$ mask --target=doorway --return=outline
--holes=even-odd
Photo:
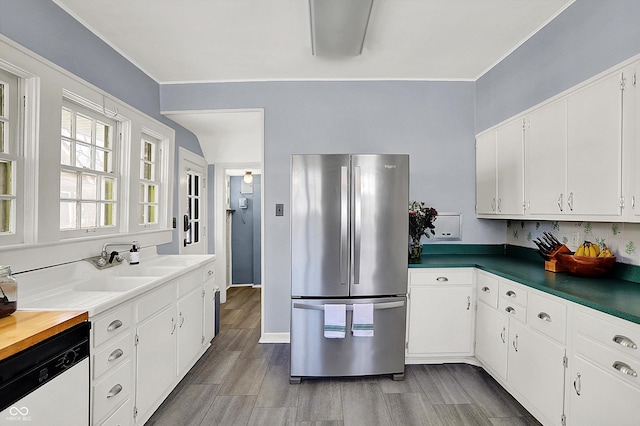
[[[205,159],[181,147],[179,151],[179,207],[180,229],[179,254],[207,254],[207,212],[206,175],[207,165]]]

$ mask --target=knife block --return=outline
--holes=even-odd
[[[568,270],[554,257],[558,254],[565,253],[571,253],[571,252],[566,245],[562,245],[555,251],[550,255],[550,259],[545,261],[545,270],[552,272],[564,272]]]

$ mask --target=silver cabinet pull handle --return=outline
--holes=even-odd
[[[511,314],[515,314],[516,312],[516,311],[513,307],[509,306],[508,305],[505,309],[505,311]]]
[[[471,303],[471,299],[470,296],[467,296],[467,309],[465,310],[470,310]]]
[[[441,282],[447,282],[448,280],[448,278],[444,276],[440,276],[436,278],[436,281]]]
[[[481,288],[481,290],[486,293],[490,293],[491,291],[489,287],[485,286]]]
[[[573,383],[573,385],[577,395],[580,396],[581,394],[581,374],[577,372],[577,376]]]
[[[498,198],[497,207],[498,212],[501,212],[501,198]]]
[[[121,357],[124,353],[121,349],[116,349],[109,355],[108,360],[110,362],[116,360]]]
[[[180,327],[181,329],[184,324],[185,319],[181,311],[180,314]]]
[[[518,352],[518,335],[516,334],[512,344],[513,344],[513,346],[516,352]]]
[[[612,340],[619,345],[633,349],[637,349],[637,346],[634,341],[625,336],[619,335],[615,335]]]
[[[500,336],[503,343],[506,343],[505,337],[506,333],[506,328],[504,327],[503,326]]]
[[[172,326],[171,335],[173,335],[176,329],[176,322],[174,318],[171,319]]]
[[[494,213],[496,210],[496,198],[493,198],[491,204],[491,209]]]
[[[115,320],[111,322],[107,328],[107,331],[113,331],[121,327],[122,327],[123,324],[121,320]]]
[[[541,312],[537,315],[538,317],[538,318],[544,321],[548,322],[552,322],[551,316],[547,313],[545,312]]]
[[[122,385],[118,384],[116,384],[110,389],[107,395],[107,398],[111,398],[114,397],[120,393],[123,389]]]
[[[568,199],[568,206],[571,211],[573,211],[573,192],[570,192]]]
[[[208,270],[207,275],[210,276],[214,274],[214,271],[210,270]]]
[[[633,377],[637,377],[638,375],[636,371],[632,369],[629,365],[625,363],[620,361],[617,361],[613,363],[613,368],[614,368],[624,374],[626,374]]]
[[[558,204],[559,209],[562,213],[563,209],[563,193],[560,193],[557,204]]]
[[[506,295],[513,298],[517,298],[517,296],[515,292],[510,290],[506,292]]]

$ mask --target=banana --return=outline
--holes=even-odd
[[[585,256],[585,249],[584,244],[581,244],[576,251],[574,255],[577,256]]]
[[[600,254],[601,250],[599,246],[595,243],[592,243],[592,247],[594,248],[595,253],[594,257],[596,257]]]
[[[603,242],[603,246],[602,249],[599,254],[598,257],[613,257],[613,254],[609,248]]]

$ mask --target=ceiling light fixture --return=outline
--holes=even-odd
[[[253,182],[253,176],[251,171],[246,171],[245,175],[244,175],[243,179],[245,183],[249,184]]]
[[[333,57],[356,56],[362,53],[364,41],[371,12],[373,0],[309,0],[311,29],[312,54],[316,56],[328,56]]]

